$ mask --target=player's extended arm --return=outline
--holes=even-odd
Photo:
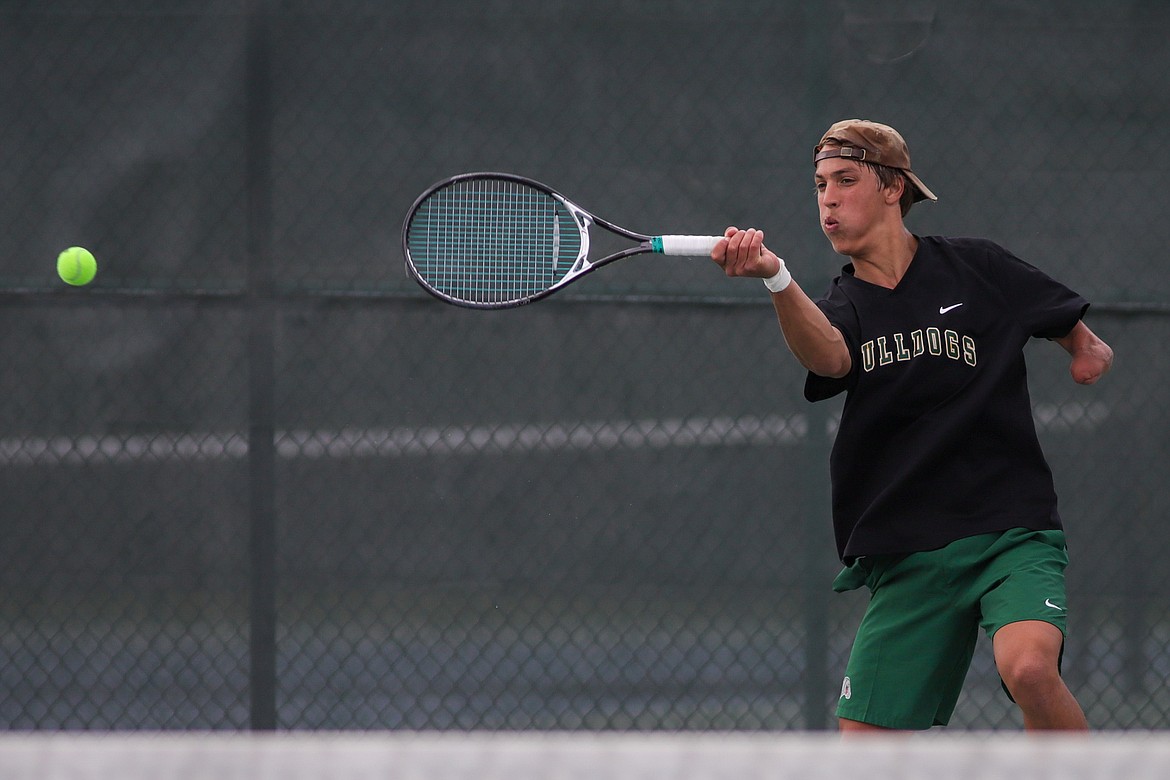
[[[851,368],[851,357],[843,336],[795,281],[790,281],[782,291],[772,293],[772,300],[785,340],[793,354],[804,367],[813,373],[825,377],[838,378],[847,375]],[[711,254],[712,259],[723,268],[728,276],[747,276],[767,279],[776,275],[780,269],[782,261],[763,245],[763,232],[753,229],[743,230],[731,227],[725,232],[726,239],[716,245]]]
[[[1093,384],[1109,371],[1113,361],[1113,350],[1086,326],[1083,321],[1079,321],[1065,337],[1054,340],[1071,355],[1070,373],[1075,381],[1080,384]]]
[[[834,378],[846,376],[850,372],[852,364],[850,353],[843,337],[838,329],[831,325],[824,314],[794,280],[782,292],[772,293],[772,300],[780,326],[790,350],[802,365],[814,374]]]

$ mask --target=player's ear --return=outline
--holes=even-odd
[[[884,189],[885,199],[889,205],[899,203],[908,186],[907,180],[903,175],[898,175],[893,177],[892,183]]]

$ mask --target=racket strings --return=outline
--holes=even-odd
[[[574,216],[556,197],[517,181],[487,178],[456,181],[432,193],[416,210],[409,226],[407,240],[411,263],[421,279],[439,293],[462,302],[474,304],[497,304],[522,301],[549,290],[569,275],[582,249],[582,234]]]

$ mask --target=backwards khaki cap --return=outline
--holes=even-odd
[[[937,196],[912,172],[908,147],[901,135],[890,126],[866,120],[850,119],[834,123],[823,136],[814,151],[814,164],[824,159],[840,157],[881,165],[902,171],[915,188],[914,202],[926,199],[936,202]]]

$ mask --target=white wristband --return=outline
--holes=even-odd
[[[769,291],[776,293],[783,291],[792,281],[792,277],[790,273],[787,269],[783,259],[778,258],[780,265],[778,272],[774,276],[762,280]]]

